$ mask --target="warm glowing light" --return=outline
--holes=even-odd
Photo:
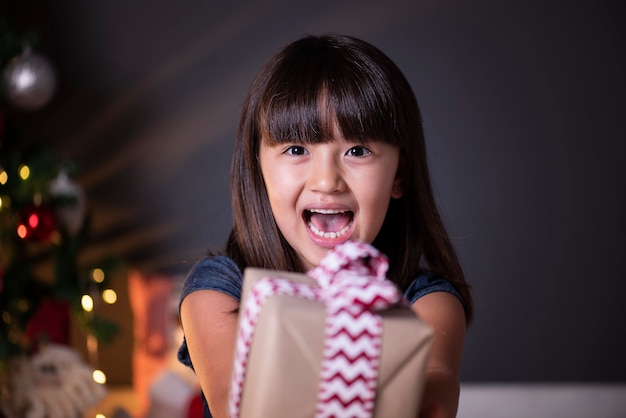
[[[94,370],[93,375],[92,373],[93,380],[97,383],[102,384],[106,383],[106,376],[103,371],[99,370]]]
[[[2,207],[2,199],[0,196],[0,210]]]
[[[22,165],[19,169],[19,174],[22,179],[25,180],[30,176],[30,168],[26,165]]]
[[[23,299],[20,299],[18,302],[17,306],[19,311],[22,312],[27,312],[30,307],[30,306],[27,300]]]
[[[98,283],[102,283],[104,281],[105,275],[102,269],[98,268],[94,268],[91,273],[92,277],[93,280]]]
[[[0,185],[3,185],[7,183],[8,179],[8,175],[6,171],[5,170],[1,170],[3,171],[0,171]]]
[[[98,347],[98,342],[96,337],[92,334],[88,334],[86,337],[86,344],[88,351],[92,357],[97,355]]]
[[[95,418],[106,418],[106,415],[105,415],[101,413],[97,413],[95,416]]]
[[[91,312],[93,309],[94,303],[92,298],[88,295],[83,295],[81,299],[81,304],[83,309],[87,312]]]
[[[19,237],[23,239],[26,238],[27,234],[27,229],[25,225],[21,224],[20,224],[17,229],[17,233]]]
[[[108,304],[114,304],[117,300],[117,296],[116,292],[112,289],[105,289],[102,294],[102,297],[104,301]]]
[[[39,223],[39,218],[37,214],[31,214],[29,217],[28,222],[31,228],[33,228],[33,229],[37,227]]]
[[[4,311],[2,315],[2,319],[5,324],[10,324],[11,322],[11,316],[9,312],[8,311]]]

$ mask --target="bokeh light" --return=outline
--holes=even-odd
[[[19,174],[22,179],[23,180],[27,180],[30,175],[30,168],[26,165],[22,165],[19,169]]]
[[[21,224],[19,226],[18,224],[17,232],[18,236],[23,239],[26,238],[27,234],[27,229],[25,225]]]
[[[102,297],[105,303],[110,304],[114,304],[117,300],[117,296],[116,292],[112,289],[105,289],[102,293]]]
[[[87,312],[91,312],[93,309],[94,303],[92,298],[88,295],[83,295],[81,299],[81,304],[83,309]]]
[[[93,380],[97,383],[102,384],[106,383],[106,376],[103,371],[96,369],[95,371],[94,369],[92,376]]]
[[[94,268],[91,272],[92,280],[98,283],[102,283],[104,281],[105,275],[104,271],[102,269],[98,268]]]

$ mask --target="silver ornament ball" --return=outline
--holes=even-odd
[[[6,97],[10,103],[19,108],[25,110],[36,110],[41,108],[49,102],[55,92],[56,86],[56,75],[53,68],[47,59],[40,55],[28,50],[10,60],[3,72],[3,78],[4,90]]]
[[[68,176],[67,171],[63,170],[58,173],[56,178],[50,182],[49,187],[50,195],[54,197],[66,197],[74,200],[74,204],[59,207],[56,212],[57,218],[61,225],[63,225],[71,235],[75,236],[80,230],[83,225],[86,215],[86,198],[84,190],[72,179]]]

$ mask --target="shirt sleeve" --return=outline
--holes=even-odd
[[[179,306],[183,299],[189,294],[198,290],[215,290],[220,291],[232,297],[237,300],[241,299],[242,274],[237,265],[229,257],[223,256],[215,256],[205,258],[192,267],[187,276],[184,283],[180,299]]]
[[[179,315],[180,313],[180,306],[185,297],[194,292],[200,290],[214,290],[222,292],[230,296],[239,301],[241,299],[241,295],[243,276],[239,268],[229,257],[223,256],[214,256],[205,258],[194,265],[187,275],[184,282],[179,303]],[[178,358],[181,363],[193,368],[185,339],[184,338],[178,352]]]
[[[455,295],[465,308],[465,301],[461,295],[452,283],[437,273],[431,272],[424,272],[412,281],[404,293],[405,298],[411,305],[421,297],[434,292],[446,292]]]

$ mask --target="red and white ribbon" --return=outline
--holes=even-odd
[[[326,308],[325,340],[316,413],[316,418],[345,417],[371,417],[374,409],[382,335],[382,319],[375,312],[401,303],[402,298],[395,285],[384,278],[388,268],[387,258],[373,247],[365,243],[350,241],[331,250],[317,268],[307,274],[318,282],[319,287],[296,283],[278,277],[263,279],[254,284],[241,316],[229,406],[231,417],[238,418],[248,356],[257,319],[263,303],[269,296],[283,294],[322,302]]]
[[[239,331],[236,346],[236,350],[229,402],[229,411],[232,418],[239,418],[241,398],[247,365],[248,357],[256,324],[262,305],[269,296],[280,295],[292,295],[306,299],[313,300],[318,300],[318,289],[306,284],[296,283],[291,282],[285,279],[275,278],[260,279],[252,288],[240,318]]]

